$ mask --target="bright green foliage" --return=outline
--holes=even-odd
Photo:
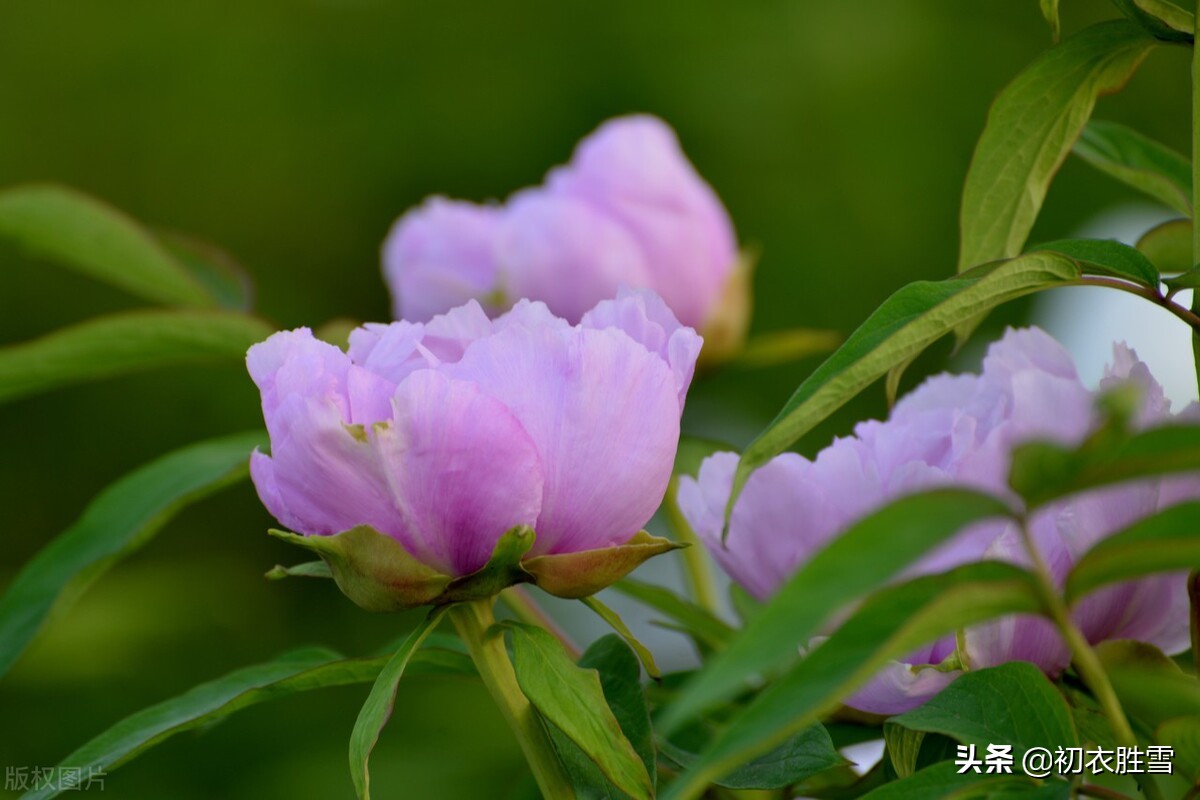
[[[1184,216],[1191,216],[1192,190],[1191,164],[1186,157],[1126,126],[1112,122],[1092,120],[1084,129],[1074,148],[1074,153],[1096,168],[1160,201]]]

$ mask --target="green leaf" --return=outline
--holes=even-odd
[[[1190,716],[1170,720],[1160,725],[1156,733],[1156,742],[1173,748],[1174,764],[1178,772],[1194,782],[1200,779],[1200,717]]]
[[[253,285],[248,272],[228,253],[216,245],[191,236],[170,231],[159,231],[157,235],[160,242],[166,249],[216,301],[221,308],[237,311],[248,312],[252,306]]]
[[[593,596],[581,598],[581,602],[604,620],[626,643],[634,651],[650,677],[656,679],[661,678],[661,672],[655,662],[651,651],[643,645],[629,629],[617,613]]]
[[[84,771],[109,772],[150,748],[179,733],[206,725],[251,705],[319,688],[364,683],[375,680],[386,659],[346,659],[326,648],[304,648],[283,655],[269,662],[240,669],[215,680],[195,687],[180,695],[127,717],[63,759],[62,766],[80,767]],[[46,788],[27,793],[22,800],[45,800],[58,794],[60,789]]]
[[[363,800],[368,800],[370,796],[370,780],[368,760],[383,727],[391,716],[399,682],[414,653],[419,649],[423,641],[438,624],[447,610],[446,606],[432,609],[423,622],[411,632],[404,642],[379,673],[357,718],[350,739],[349,753],[350,769],[357,796]]]
[[[925,735],[923,731],[910,729],[893,723],[889,721],[883,727],[886,754],[892,766],[898,777],[905,778],[915,773],[918,768],[918,760]]]
[[[824,771],[847,763],[836,750],[827,730],[822,725],[816,725],[790,737],[779,747],[739,767],[716,781],[718,786],[735,789],[778,789],[790,786]],[[664,740],[660,746],[667,757],[681,767],[690,767],[699,757]]]
[[[1076,262],[1053,253],[1031,253],[1008,261],[985,265],[944,281],[911,283],[889,297],[835,352],[803,382],[769,426],[748,446],[739,462],[727,510],[726,519],[751,472],[781,452],[874,381],[896,366],[907,363],[940,337],[996,305],[1042,289],[1071,283],[1081,276]]]
[[[901,779],[883,785],[862,796],[861,800],[912,800],[917,797],[923,800],[939,800],[943,798],[959,798],[961,792],[972,788],[989,789],[1020,785],[1033,785],[1029,779],[1016,775],[996,775],[986,776],[969,772],[959,774],[957,765],[949,760],[928,767]]]
[[[1104,429],[1076,449],[1048,442],[1029,442],[1014,449],[1009,480],[1010,486],[1025,499],[1031,509],[1081,491],[1136,479],[1200,470],[1200,424],[1168,424],[1127,436],[1112,436]]]
[[[250,346],[268,337],[274,331],[260,320],[239,313],[214,311],[134,311],[96,318],[64,328],[34,340],[0,348],[0,402],[86,381],[163,366],[220,359],[241,361]]]
[[[1197,273],[1194,269],[1191,248],[1191,232],[1192,224],[1190,219],[1176,219],[1160,224],[1147,232],[1138,240],[1137,247],[1156,267],[1161,274],[1174,274],[1178,277],[1166,280],[1168,287],[1177,290],[1183,288],[1194,288],[1197,284]],[[1181,280],[1184,274],[1189,274],[1188,280]]]
[[[1022,251],[1052,179],[1067,156],[1091,114],[1097,96],[1119,90],[1156,43],[1138,25],[1124,20],[1097,24],[1068,37],[1038,57],[1001,92],[991,107],[984,130],[977,144],[964,187],[960,216],[962,237],[958,265],[959,272],[999,259],[1014,257]]]
[[[652,780],[657,777],[657,758],[646,697],[640,682],[641,669],[629,646],[616,636],[608,634],[592,644],[579,660],[579,666],[599,672],[604,698],[626,737],[634,747]],[[615,788],[592,761],[559,729],[552,725],[548,729],[553,743],[581,798],[612,798],[619,800],[629,796]]]
[[[1153,263],[1140,252],[1134,248],[1114,240],[1081,240],[1059,240],[1038,245],[1034,251],[1053,251],[1064,255],[1078,262],[1084,274],[1112,276],[1133,282],[1157,290],[1161,279]]]
[[[988,744],[1011,745],[1016,763],[1030,747],[1078,746],[1078,738],[1069,708],[1062,696],[1035,665],[1017,661],[994,667],[966,672],[937,695],[920,707],[891,719],[891,723],[911,730],[945,735],[964,743],[986,748]]]
[[[1183,215],[1190,216],[1192,187],[1191,164],[1186,157],[1138,132],[1126,126],[1113,122],[1092,120],[1084,129],[1074,147],[1074,153],[1094,167],[1114,178],[1154,198]]]
[[[1177,505],[1137,522],[1128,528],[1099,542],[1081,558],[1068,575],[1065,592],[1068,601],[1074,601],[1103,586],[1161,572],[1200,569],[1200,502],[1188,502]]]
[[[834,614],[902,572],[911,563],[971,523],[1011,513],[1002,500],[964,489],[940,489],[903,497],[862,519],[819,551],[792,576],[728,648],[717,654],[685,689],[660,719],[660,729],[669,734],[682,722],[743,689],[748,677],[776,668],[793,659],[799,648],[807,643]]]
[[[970,625],[1010,613],[1038,613],[1040,609],[1032,576],[1017,567],[995,561],[967,565],[940,575],[922,577],[881,591],[870,597],[831,637],[755,698],[747,708],[736,715],[688,771],[672,784],[663,800],[698,797],[704,787],[746,761],[770,750],[795,732],[802,730],[832,711],[890,661],[902,657],[918,647]]]
[[[664,614],[680,624],[680,629],[714,649],[722,648],[734,634],[734,630],[726,623],[707,610],[667,588],[627,578],[613,585],[612,589],[636,600]]]
[[[115,561],[145,544],[183,507],[247,476],[250,451],[266,442],[262,433],[243,434],[197,443],[175,451],[124,476],[100,493],[68,529],[48,544],[23,567],[0,599],[0,676],[10,668],[47,619],[52,609],[63,610]]]
[[[1195,28],[1194,14],[1166,0],[1113,0],[1114,4],[1125,14],[1154,36],[1167,41],[1187,42],[1192,40]]]
[[[54,185],[27,185],[0,191],[0,238],[14,242],[32,254],[106,282],[154,302],[180,306],[207,307],[215,304],[214,299],[195,277],[148,232],[128,216],[97,200],[74,190]]]
[[[510,621],[503,624],[512,634],[514,672],[521,689],[535,709],[550,723],[582,750],[616,788],[637,800],[654,797],[654,784],[645,765],[608,705],[599,674],[594,670],[581,668],[572,663],[560,644],[551,634],[540,628]]]
[[[1056,43],[1060,40],[1061,26],[1059,11],[1059,0],[1039,0],[1040,9],[1051,30],[1052,40]]]
[[[1095,649],[1123,708],[1130,717],[1152,729],[1169,720],[1184,716],[1200,716],[1200,684],[1194,676],[1183,673],[1177,664],[1152,645],[1126,640],[1109,641],[1098,643]]]

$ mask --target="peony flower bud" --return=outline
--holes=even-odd
[[[543,301],[553,313],[574,322],[599,301],[613,297],[621,286],[656,290],[682,323],[697,328],[719,323],[723,344],[743,335],[748,315],[745,274],[739,275],[736,237],[728,215],[717,196],[687,160],[672,129],[656,117],[639,115],[610,120],[579,144],[570,163],[551,172],[543,185],[518,192],[500,209],[434,200],[402,217],[384,247],[384,272],[393,294],[397,317],[421,322],[467,298],[526,298]],[[461,234],[461,246],[452,240]]]
[[[626,292],[588,312],[576,327],[552,315],[543,304],[524,301],[493,323],[474,300],[426,323],[369,324],[352,332],[348,354],[315,339],[307,329],[278,333],[250,349],[246,362],[260,393],[273,453],[252,455],[251,474],[263,504],[291,533],[282,536],[323,556],[344,592],[366,608],[389,610],[489,595],[514,582],[531,581],[558,595],[576,597],[596,591],[673,544],[638,532],[659,506],[671,474],[682,408],[702,339],[679,323],[656,295],[644,292]]]
[[[780,455],[752,475],[734,509],[726,542],[721,541],[723,514],[738,459],[734,453],[715,454],[703,463],[697,479],[683,479],[678,493],[681,510],[725,570],[755,597],[766,599],[809,557],[856,520],[889,501],[907,493],[943,485],[966,485],[1006,496],[1011,451],[1018,443],[1037,438],[1078,445],[1097,423],[1096,394],[1082,386],[1067,351],[1039,329],[1010,331],[989,349],[981,374],[934,376],[900,401],[886,422],[870,421],[857,425],[854,436],[838,439],[811,461],[795,453]],[[846,703],[852,707],[875,714],[900,714],[933,696],[960,674],[956,669],[934,669],[951,656],[975,668],[1016,660],[1032,661],[1052,676],[1066,668],[1071,656],[1052,623],[1042,618],[1020,614],[967,629],[963,650],[951,636],[893,663]],[[1035,512],[1030,529],[1041,554],[1060,585],[1075,562],[1098,541],[1167,506],[1200,495],[1200,480],[1190,477],[1143,482],[1076,495]],[[1074,620],[1091,643],[1120,637],[1148,642],[1173,653],[1188,647],[1187,576],[1168,573],[1109,587],[1084,598],[1073,610]],[[994,559],[1029,565],[1019,531],[1004,521],[975,524],[922,559],[905,576],[940,572],[965,563]],[[1118,344],[1101,390],[1130,382],[1140,387],[1142,400],[1137,421],[1142,427],[1170,418],[1169,401],[1132,350]]]

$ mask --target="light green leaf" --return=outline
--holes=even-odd
[[[1051,30],[1052,40],[1056,43],[1060,40],[1061,26],[1059,11],[1059,0],[1039,0],[1040,9]]]
[[[1146,256],[1134,248],[1114,240],[1098,240],[1078,239],[1052,241],[1037,246],[1033,251],[1053,251],[1064,255],[1076,261],[1084,274],[1111,276],[1130,281],[1157,290],[1160,282],[1160,277],[1156,268]]]
[[[880,591],[869,598],[833,635],[759,695],[728,724],[690,769],[671,785],[663,800],[699,797],[706,786],[744,762],[772,749],[792,734],[810,726],[835,709],[891,660],[898,659],[920,646],[967,626],[1010,613],[1036,613],[1040,610],[1033,578],[1022,569],[996,561],[966,565],[945,574],[923,577]]]
[[[1167,41],[1184,42],[1192,40],[1195,28],[1194,15],[1189,11],[1176,5],[1168,0],[1113,0],[1115,5],[1124,13],[1154,36]]]
[[[896,366],[907,363],[940,337],[996,305],[1036,291],[1073,282],[1081,276],[1075,261],[1053,253],[1031,253],[1008,261],[985,265],[945,281],[913,283],[901,289],[885,301],[847,340],[844,344],[803,382],[769,426],[748,446],[739,462],[727,510],[726,519],[751,472],[788,447],[867,386]]]
[[[134,311],[97,318],[64,328],[32,341],[0,348],[0,402],[86,381],[163,366],[218,359],[241,360],[250,346],[268,337],[274,331],[262,321],[239,313],[215,311]]]
[[[127,717],[63,759],[62,766],[80,767],[82,771],[110,772],[150,748],[179,733],[206,725],[251,705],[315,689],[374,681],[386,659],[347,659],[326,648],[304,648],[283,655],[269,662],[240,669],[213,681],[199,685],[180,695]],[[22,800],[46,800],[59,794],[59,788],[43,788],[23,794]]]
[[[961,273],[975,266],[1021,253],[1052,179],[1067,156],[1091,114],[1097,96],[1119,90],[1156,43],[1138,25],[1127,21],[1110,21],[1086,28],[1047,50],[1009,84],[992,104],[984,130],[977,144],[964,187],[960,216],[962,234],[958,267]]]
[[[999,666],[966,672],[937,695],[920,707],[891,719],[890,723],[912,730],[945,735],[965,744],[974,744],[985,750],[988,744],[1011,745],[1016,763],[1030,747],[1078,746],[1078,738],[1068,706],[1060,693],[1037,667],[1025,662],[1010,662]]]
[[[1170,288],[1191,288],[1197,285],[1191,249],[1191,232],[1192,224],[1190,219],[1176,219],[1160,224],[1147,232],[1138,240],[1137,247],[1156,267],[1161,274],[1180,276],[1166,281]],[[1183,273],[1190,273],[1190,281],[1179,281]]]
[[[53,609],[63,610],[115,561],[145,544],[183,507],[247,476],[249,455],[256,446],[266,445],[264,433],[246,433],[193,444],[171,453],[124,476],[100,493],[88,506],[76,522],[48,544],[23,567],[0,599],[0,676],[7,671],[38,632]]]
[[[520,688],[537,711],[581,750],[616,788],[637,800],[654,798],[654,784],[645,765],[608,705],[599,674],[594,670],[580,668],[573,663],[553,636],[541,628],[507,621],[504,626],[512,632],[514,670]]]
[[[655,679],[661,678],[661,672],[655,662],[651,651],[642,644],[630,630],[617,613],[593,596],[581,598],[582,603],[603,619],[626,643],[636,654],[638,659],[645,668],[648,675]]]
[[[1163,572],[1200,569],[1200,502],[1189,502],[1173,506],[1150,517],[1141,520],[1124,530],[1099,542],[1081,558],[1068,575],[1065,593],[1068,600],[1073,601],[1103,586]]]
[[[368,760],[383,727],[391,716],[399,682],[409,662],[422,643],[438,624],[449,607],[443,606],[433,608],[422,623],[410,633],[404,642],[379,673],[357,718],[350,739],[349,753],[350,769],[357,796],[363,800],[370,800],[370,780]]]
[[[1156,733],[1156,741],[1173,749],[1174,765],[1180,773],[1192,781],[1200,780],[1200,717],[1192,716],[1173,719],[1161,724]]]
[[[1183,215],[1190,216],[1192,187],[1191,164],[1186,157],[1129,127],[1113,122],[1094,120],[1087,124],[1074,147],[1074,153],[1094,167],[1116,179],[1156,199]]]
[[[207,307],[215,305],[214,298],[189,271],[148,232],[132,219],[108,205],[74,190],[54,185],[26,185],[0,191],[0,238],[14,242],[34,255],[70,268],[155,302],[180,306]]]
[[[743,765],[716,781],[719,786],[735,789],[778,789],[790,786],[824,771],[847,763],[836,750],[827,730],[822,725],[816,725],[790,737],[779,747]],[[666,757],[685,769],[695,762],[697,756],[663,740],[660,745]]]
[[[902,572],[910,564],[971,523],[1011,513],[1003,501],[971,490],[946,488],[903,497],[860,520],[809,559],[723,652],[718,653],[662,714],[659,727],[667,736],[686,720],[745,688],[747,678],[787,664],[831,616]]]
[[[664,587],[627,578],[613,585],[612,589],[636,600],[664,614],[679,624],[681,629],[713,649],[719,649],[727,643],[734,633],[730,626],[707,610]]]

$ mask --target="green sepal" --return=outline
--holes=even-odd
[[[291,566],[277,565],[267,572],[264,577],[268,580],[279,580],[290,577],[334,578],[328,564],[324,560],[317,560]]]
[[[566,599],[579,599],[594,594],[618,581],[653,556],[688,546],[649,534],[645,531],[640,531],[627,542],[613,547],[569,553],[536,556],[525,561],[524,567],[538,587],[549,594]]]
[[[504,589],[515,584],[531,582],[534,578],[522,567],[521,560],[533,545],[536,537],[533,529],[526,525],[511,528],[497,542],[487,563],[477,571],[450,581],[445,590],[434,602],[440,604],[482,599],[496,595]]]
[[[273,529],[269,531],[270,535],[316,553],[327,563],[335,581],[343,593],[356,604],[369,611],[395,612],[433,603],[454,579],[418,561],[395,540],[369,526],[361,525],[331,536],[306,536]]]

